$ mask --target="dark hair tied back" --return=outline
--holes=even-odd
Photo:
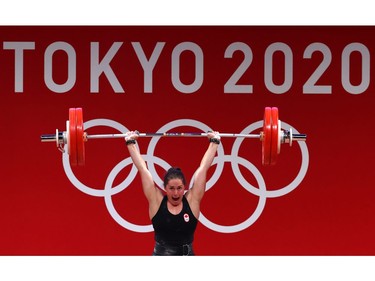
[[[173,167],[169,168],[164,177],[164,187],[166,187],[168,183],[171,179],[181,179],[183,184],[186,185],[186,182],[185,177],[183,173],[179,167]]]

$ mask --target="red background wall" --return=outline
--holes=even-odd
[[[307,172],[299,186],[282,197],[267,198],[263,211],[253,224],[239,232],[222,233],[199,224],[196,234],[195,248],[198,255],[373,255],[375,251],[373,240],[375,230],[374,219],[373,132],[374,83],[373,79],[374,27],[244,26],[240,27],[214,26],[151,26],[114,26],[4,27],[0,28],[0,77],[1,141],[2,153],[0,211],[0,254],[5,255],[150,255],[153,247],[153,232],[139,233],[123,227],[112,218],[107,209],[103,197],[88,195],[75,187],[65,173],[61,154],[52,144],[40,143],[40,134],[53,133],[57,127],[64,131],[69,107],[83,107],[85,121],[100,118],[112,119],[131,129],[152,132],[177,119],[195,119],[220,132],[239,132],[251,124],[262,119],[264,106],[278,106],[281,120],[308,136],[307,147],[309,156]],[[223,171],[212,189],[208,190],[202,203],[202,213],[215,223],[225,225],[239,224],[252,215],[260,198],[246,191],[236,179],[229,162],[225,162]],[[123,140],[92,140],[86,143],[86,165],[72,170],[79,180],[92,188],[102,190],[112,169],[128,156]],[[238,153],[258,169],[269,191],[288,185],[296,176],[301,166],[302,156],[298,145],[283,146],[276,167],[261,167],[261,144],[254,140],[245,140]],[[182,42],[194,42],[203,52],[203,84],[193,93],[183,93],[172,84],[172,52]],[[173,165],[181,166],[190,180],[207,145],[207,139],[163,139],[158,142],[154,155]],[[149,225],[146,201],[137,176],[126,189],[111,198],[119,215],[134,224]],[[99,93],[93,93],[90,84],[90,42],[99,42],[100,61],[115,42],[124,42],[109,64],[126,93],[116,93],[104,74],[99,77]],[[71,89],[62,93],[53,92],[45,83],[45,75],[52,76],[56,84],[64,84],[68,77],[68,59],[64,51],[55,51],[52,61],[52,74],[45,68],[46,51],[50,45],[60,41],[70,44],[76,55],[76,79]],[[237,51],[232,58],[224,58],[225,51],[233,42],[243,42],[250,47],[253,56],[251,64],[240,78],[239,83],[253,85],[253,93],[224,93],[224,85],[244,60],[243,52]],[[304,58],[304,53],[311,43],[324,43],[332,57],[316,84],[332,86],[331,94],[307,94],[302,87],[326,57],[316,51],[311,58]],[[166,42],[154,68],[152,92],[145,93],[143,70],[130,42],[139,42],[149,59],[157,42]],[[23,51],[23,91],[15,90],[15,76],[15,50],[7,50],[5,42],[35,42],[35,49]],[[187,50],[180,57],[180,80],[190,85],[195,77],[195,57]],[[267,48],[278,41],[286,44],[292,55],[286,61],[282,52],[274,52],[271,73],[265,62]],[[350,69],[349,84],[359,86],[369,73],[369,83],[362,92],[353,95],[342,85],[349,81],[341,72]],[[357,50],[352,52],[348,62],[343,54],[346,47],[353,43],[361,43],[370,54],[364,59]],[[290,87],[283,93],[273,93],[269,88],[270,78],[276,86],[284,82],[285,73],[292,73]],[[230,155],[234,139],[223,139],[222,144],[225,155]],[[254,175],[242,166],[243,176],[253,185],[257,185]],[[130,166],[126,166],[116,178],[115,183],[119,183],[129,175]],[[109,127],[88,128],[89,134],[113,132]],[[151,139],[142,139],[138,142],[142,153],[146,154]],[[183,132],[196,128],[178,128]],[[164,169],[158,167],[161,177]],[[285,65],[293,66],[285,71]],[[209,172],[215,172],[215,164]]]

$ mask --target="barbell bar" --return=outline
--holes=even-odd
[[[85,163],[85,142],[92,139],[125,138],[127,134],[101,134],[89,135],[84,131],[83,118],[83,112],[82,108],[69,108],[69,120],[66,121],[66,131],[59,131],[57,128],[55,134],[45,134],[40,136],[41,142],[55,142],[58,149],[62,152],[67,152],[69,156],[69,161],[72,166],[83,166]],[[294,134],[291,127],[289,130],[281,129],[281,124],[277,107],[266,107],[264,111],[263,124],[263,130],[258,134],[221,133],[219,133],[219,137],[248,138],[259,139],[262,143],[262,165],[275,165],[283,143],[288,143],[292,145],[293,141],[306,141],[307,137],[306,134]],[[207,137],[208,133],[198,132],[165,132],[161,133],[139,133],[139,137]]]

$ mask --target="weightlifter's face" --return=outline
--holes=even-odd
[[[181,179],[171,179],[165,188],[167,197],[169,202],[174,206],[179,206],[177,205],[181,204],[185,189],[184,185]]]

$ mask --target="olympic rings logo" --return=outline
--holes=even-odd
[[[199,221],[208,228],[214,231],[224,233],[233,233],[241,231],[251,226],[260,216],[265,207],[266,199],[284,196],[294,190],[302,181],[307,173],[309,162],[309,153],[305,142],[298,142],[302,156],[302,163],[299,171],[296,177],[287,185],[278,189],[267,190],[265,181],[259,170],[249,161],[239,156],[238,154],[243,138],[237,138],[233,144],[232,150],[230,155],[225,155],[223,145],[218,146],[217,155],[214,160],[212,165],[216,165],[216,169],[206,184],[206,191],[213,187],[218,180],[224,168],[224,163],[228,161],[239,184],[249,192],[259,197],[258,203],[253,213],[244,221],[238,224],[229,226],[216,224],[205,217],[201,211]],[[129,230],[142,233],[154,231],[152,225],[137,225],[129,222],[118,213],[112,201],[112,196],[126,189],[132,182],[137,174],[137,170],[130,157],[123,160],[114,167],[107,177],[105,184],[104,189],[98,189],[87,186],[80,181],[73,172],[69,160],[69,155],[65,152],[63,155],[63,164],[64,170],[71,183],[78,189],[88,195],[100,197],[104,197],[105,204],[109,213],[115,221],[123,227]],[[171,166],[166,161],[154,155],[154,150],[160,137],[152,137],[147,150],[146,154],[142,156],[145,160],[156,184],[160,189],[164,189],[162,180],[156,171],[155,164],[166,170]],[[188,119],[179,119],[171,122],[160,128],[156,133],[166,132],[176,127],[187,126],[198,128],[204,132],[211,130],[207,125],[199,121]],[[94,119],[83,123],[86,129],[97,126],[105,126],[113,128],[117,130],[121,133],[125,133],[130,130],[116,121],[105,119]],[[239,165],[241,165],[248,169],[254,176],[259,187],[254,186],[245,179],[240,170]],[[132,165],[131,169],[128,175],[122,182],[115,186],[113,186],[114,181],[119,172],[128,165]],[[263,127],[263,121],[258,121],[251,124],[242,131],[241,134],[249,134],[258,129]],[[282,128],[292,128],[294,132],[299,133],[296,129],[282,121]],[[189,188],[193,186],[194,178],[193,174]]]

